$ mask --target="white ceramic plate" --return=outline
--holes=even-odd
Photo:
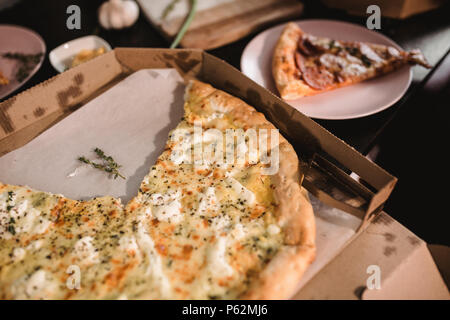
[[[73,59],[80,51],[84,49],[91,50],[100,48],[105,47],[106,51],[110,51],[111,47],[106,41],[99,37],[94,35],[90,35],[72,40],[61,45],[54,49],[50,52],[49,57],[50,62],[55,69],[60,73],[64,71],[69,68]]]
[[[0,86],[0,100],[19,88],[27,82],[40,68],[45,57],[46,51],[45,43],[41,37],[38,34],[31,30],[23,27],[11,25],[0,25],[0,54],[11,52],[12,53],[35,54],[41,53],[43,54],[40,60],[29,73],[27,77],[20,82],[15,79],[16,72],[21,65],[17,60],[0,57],[0,69],[4,76],[9,79],[9,84]]]
[[[412,78],[412,67],[406,66],[390,74],[347,87],[341,88],[309,97],[287,101],[292,106],[308,116],[319,119],[349,119],[367,116],[379,112],[391,106],[402,97],[410,85]],[[273,50],[285,25],[283,24],[264,31],[255,37],[246,47],[241,58],[241,69],[243,73],[259,84],[278,95],[272,76],[271,66]],[[354,24],[344,22],[328,20],[303,20],[295,22],[305,31],[317,36],[321,36],[343,40],[361,41],[389,45],[401,49],[394,41],[379,33]]]

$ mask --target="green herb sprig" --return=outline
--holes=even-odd
[[[194,17],[196,12],[197,2],[197,0],[191,0],[191,8],[187,18],[186,19],[177,35],[175,39],[172,43],[170,47],[171,49],[176,48],[186,32]]]
[[[122,179],[126,179],[119,171],[119,170],[122,166],[120,165],[110,156],[105,155],[104,151],[99,148],[95,148],[94,151],[97,155],[99,158],[103,160],[103,163],[97,163],[90,160],[83,156],[79,157],[78,159],[79,161],[90,165],[97,169],[104,171],[112,175],[113,175],[114,179],[117,179],[117,177],[121,177]]]
[[[161,19],[165,19],[172,10],[173,12],[173,10],[175,6],[180,0],[172,0],[165,8],[163,11],[162,16],[161,14]]]
[[[26,79],[35,66],[39,63],[44,53],[32,54],[28,54],[8,52],[3,54],[2,53],[2,57],[19,61],[21,64],[16,73],[15,77],[17,81],[21,82]]]

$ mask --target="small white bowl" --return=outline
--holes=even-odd
[[[97,49],[103,47],[106,49],[106,52],[111,50],[111,47],[106,41],[99,37],[94,35],[90,35],[72,40],[63,44],[52,50],[49,54],[49,58],[50,62],[55,69],[60,73],[68,69],[70,66],[73,59],[81,50],[85,49],[90,50]]]

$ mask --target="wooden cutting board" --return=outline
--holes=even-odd
[[[198,0],[197,11],[195,17],[179,46],[188,48],[212,49],[232,42],[261,29],[266,25],[278,21],[284,21],[299,17],[303,10],[303,4],[297,0]],[[184,21],[190,9],[190,0],[177,0],[170,13],[163,17],[166,8],[173,0],[137,0],[142,10],[151,23],[169,40],[174,38]]]

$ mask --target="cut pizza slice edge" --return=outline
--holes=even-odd
[[[406,65],[420,65],[427,68],[431,67],[418,49],[409,51],[399,50],[392,46],[354,41],[344,41],[314,36],[304,32],[296,23],[289,23],[283,31],[276,45],[272,61],[272,72],[276,86],[282,98],[288,100],[292,100],[313,95],[346,86],[370,79],[392,72]]]

